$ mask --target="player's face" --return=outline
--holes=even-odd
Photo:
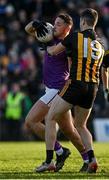
[[[54,35],[55,37],[59,37],[66,33],[66,31],[68,27],[68,26],[64,21],[64,20],[58,17],[57,17],[54,24]]]

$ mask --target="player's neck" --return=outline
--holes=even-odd
[[[84,26],[86,27],[82,27],[81,30],[82,31],[84,31],[90,29],[94,30],[94,27],[90,26]]]
[[[68,34],[67,32],[66,34],[62,34],[62,35],[58,37],[58,39],[63,40]]]

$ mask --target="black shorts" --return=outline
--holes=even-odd
[[[73,82],[72,80],[68,80],[63,88],[59,94],[64,100],[75,106],[76,105],[77,105],[84,108],[88,109],[92,107],[94,101],[98,90],[98,84],[94,83],[85,82],[77,81]]]

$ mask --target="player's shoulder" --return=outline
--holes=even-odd
[[[75,31],[71,33],[73,34],[71,35],[76,36],[80,33],[82,32],[76,31]]]
[[[79,31],[74,31],[72,29],[68,35],[69,36],[75,36],[78,32]]]
[[[71,39],[72,40],[73,38],[73,42],[74,40],[78,38],[75,38],[78,36],[78,32],[74,31],[75,32],[71,31],[68,36],[68,40],[69,39]],[[66,38],[66,39],[67,39],[67,38]]]
[[[79,36],[84,35],[84,33],[80,31],[76,31],[72,33],[72,35],[75,39],[76,38]]]

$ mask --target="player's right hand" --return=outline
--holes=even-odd
[[[109,89],[105,89],[104,94],[105,99],[109,102]]]
[[[40,46],[40,50],[44,51],[42,50],[46,51],[47,49],[47,47],[52,45],[52,41],[45,43],[44,43],[37,41],[39,48]]]
[[[48,34],[48,31],[46,27],[47,26],[45,22],[40,22],[42,21],[35,20],[34,22],[33,20],[32,26],[37,32],[37,36],[40,37],[42,37],[46,35],[47,32]]]

